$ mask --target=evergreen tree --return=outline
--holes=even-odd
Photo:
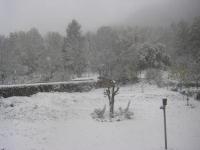
[[[187,23],[188,22],[182,21],[180,21],[176,26],[176,31],[175,35],[176,33],[175,45],[177,49],[177,55],[186,55],[190,53],[189,49],[188,45],[189,47],[189,27]]]
[[[54,81],[56,80],[55,76],[60,72],[62,72],[62,54],[63,38],[59,33],[55,32],[48,32],[44,37],[44,47],[45,47],[43,51],[42,50],[42,55],[40,59],[40,63],[39,72],[43,75],[43,79],[41,80],[48,81]]]
[[[66,31],[67,35],[64,41],[63,51],[64,55],[63,57],[64,65],[64,69],[67,73],[76,75],[79,77],[80,77],[86,68],[86,63],[84,51],[85,50],[84,45],[84,39],[81,33],[81,26],[76,20],[72,20],[72,21],[68,26],[68,27]]]
[[[191,28],[189,36],[189,40],[191,48],[192,55],[193,55],[195,59],[199,59],[197,58],[200,57],[200,16],[198,17],[196,17],[193,22]]]

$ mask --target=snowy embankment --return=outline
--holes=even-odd
[[[162,102],[162,98],[166,97],[168,99],[167,112],[168,146],[170,150],[200,150],[200,116],[200,103],[192,99],[190,101],[191,106],[186,106],[186,102],[183,98],[183,96],[176,92],[169,91],[163,88],[157,88],[156,86],[135,84],[137,85],[128,86],[120,88],[120,94],[116,96],[115,110],[120,106],[125,108],[128,101],[131,100],[131,105],[130,109],[134,112],[134,119],[118,122],[98,122],[90,118],[90,113],[96,108],[102,107],[108,103],[107,98],[103,96],[103,89],[98,89],[83,93],[39,93],[30,97],[13,97],[0,99],[0,149],[9,150],[89,150],[147,150],[164,150],[163,119],[163,113],[160,109]],[[142,92],[141,87],[144,87],[144,92]]]

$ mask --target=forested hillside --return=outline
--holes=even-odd
[[[170,77],[180,81],[181,82],[193,82],[197,83],[200,79],[200,17],[196,17],[191,21],[187,21],[181,20],[164,27],[138,26],[102,26],[95,32],[82,32],[81,25],[77,20],[73,20],[68,25],[66,29],[66,33],[61,34],[56,32],[49,32],[42,36],[36,28],[31,28],[30,30],[11,33],[8,36],[0,35],[0,84],[33,83],[38,82],[61,81],[69,80],[75,77],[80,77],[87,73],[97,73],[101,76],[108,77],[120,81],[135,81],[143,70],[153,69],[157,72],[164,69],[170,73]]]

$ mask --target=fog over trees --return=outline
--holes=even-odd
[[[199,2],[196,0],[189,1],[185,0],[165,1],[167,0],[133,1],[126,0],[123,2],[116,0],[94,2],[90,0],[82,1],[60,0],[57,2],[15,0],[14,2],[6,1],[1,1],[0,12],[0,17],[2,21],[0,27],[0,84],[32,83],[39,82],[66,81],[76,77],[80,77],[87,73],[93,73],[119,81],[136,81],[141,72],[145,70],[152,69],[159,71],[163,70],[169,72],[172,77],[177,78],[182,82],[199,82],[200,78],[200,15],[198,9]]]
[[[200,0],[0,0],[0,150],[133,150],[200,150],[200,99]]]
[[[178,77],[182,81],[186,81],[199,82],[200,78],[200,17],[197,16],[190,22],[182,20],[173,23],[169,26],[163,27],[155,27],[125,26],[121,27],[111,26],[102,26],[95,32],[91,32],[83,33],[81,29],[81,23],[76,20],[72,20],[68,25],[66,29],[66,35],[63,36],[57,32],[49,32],[43,36],[40,33],[35,27],[27,31],[20,31],[11,33],[7,36],[3,35],[0,36],[0,52],[1,56],[0,71],[1,77],[0,75],[1,84],[9,84],[20,83],[37,82],[64,81],[69,80],[75,77],[80,77],[87,72],[97,73],[102,76],[114,79],[120,81],[132,81],[136,79],[141,71],[151,68],[159,70],[167,70],[174,76]]]

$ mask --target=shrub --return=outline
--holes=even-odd
[[[119,115],[118,116],[122,119],[132,119],[133,115],[133,112],[129,111],[129,109],[131,101],[129,101],[126,108],[124,109],[123,110],[120,106],[119,111]]]
[[[110,121],[108,122],[113,121],[120,121],[130,119],[132,119],[134,114],[129,109],[130,105],[130,101],[129,101],[126,108],[124,109],[120,107],[119,106],[119,110],[115,112],[114,111],[113,117],[110,117],[110,116],[109,112],[106,112],[106,105],[102,108],[104,109],[97,108],[99,109],[95,109],[91,115],[93,119],[97,120],[98,121],[105,122]]]
[[[93,119],[103,119],[104,117],[104,116],[106,109],[106,105],[104,105],[103,109],[97,108],[99,109],[94,109],[93,113],[91,115]]]
[[[164,82],[163,84],[162,74],[160,70],[156,69],[148,69],[146,72],[145,76],[148,82],[151,83],[153,82],[154,83],[160,87],[163,86]]]
[[[172,86],[171,91],[178,92],[178,88],[177,87],[173,87]]]

